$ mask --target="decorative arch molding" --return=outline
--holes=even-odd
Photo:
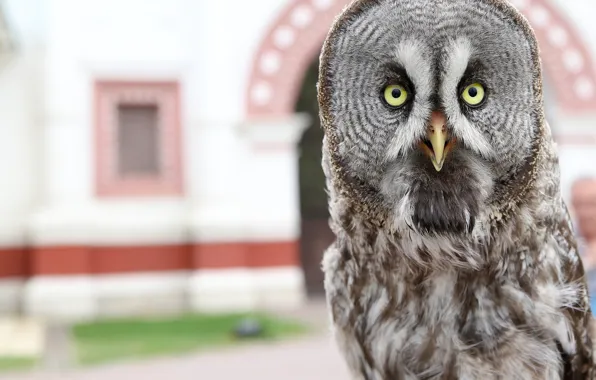
[[[303,77],[309,65],[319,52],[323,41],[334,19],[351,0],[291,0],[268,30],[260,45],[254,60],[246,96],[246,112],[248,117],[285,116],[293,113],[296,100],[301,87]],[[556,92],[557,105],[563,113],[595,112],[596,106],[596,74],[591,55],[577,32],[566,18],[547,0],[510,0],[514,5],[526,16],[535,30],[542,54],[543,66]]]

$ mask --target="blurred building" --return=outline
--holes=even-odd
[[[0,245],[0,310],[69,318],[186,310],[234,310],[258,307],[293,307],[323,290],[319,264],[323,249],[331,242],[320,161],[321,133],[317,117],[315,86],[318,54],[331,22],[348,0],[216,0],[2,0],[0,16]],[[528,16],[540,40],[547,84],[548,117],[559,143],[565,197],[573,178],[596,172],[596,80],[593,55],[596,48],[596,2],[586,0],[518,0],[514,3]]]

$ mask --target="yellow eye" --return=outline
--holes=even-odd
[[[390,85],[385,88],[384,95],[385,101],[390,105],[394,107],[399,107],[405,104],[408,98],[408,94],[406,89],[402,86],[398,85]]]
[[[485,90],[483,86],[479,83],[475,83],[466,87],[463,92],[462,95],[463,100],[470,106],[476,106],[480,105],[483,101],[485,97]]]

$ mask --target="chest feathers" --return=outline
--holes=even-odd
[[[326,253],[323,266],[326,273],[325,285],[336,339],[353,373],[365,380],[422,379],[470,380],[511,379],[560,379],[562,368],[560,350],[572,353],[576,344],[564,309],[577,303],[581,295],[581,286],[565,285],[561,279],[561,267],[558,262],[556,252],[547,246],[531,265],[524,260],[504,264],[491,270],[466,272],[453,268],[417,274],[406,266],[387,268],[388,264],[373,260],[357,260],[333,245]],[[529,276],[519,275],[521,271],[527,272]]]

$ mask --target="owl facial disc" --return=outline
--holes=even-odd
[[[446,125],[446,115],[441,111],[434,111],[431,116],[431,120],[427,129],[427,135],[425,141],[421,142],[420,146],[426,155],[430,158],[433,165],[437,171],[441,171],[447,156],[454,144],[454,139],[449,136]]]

